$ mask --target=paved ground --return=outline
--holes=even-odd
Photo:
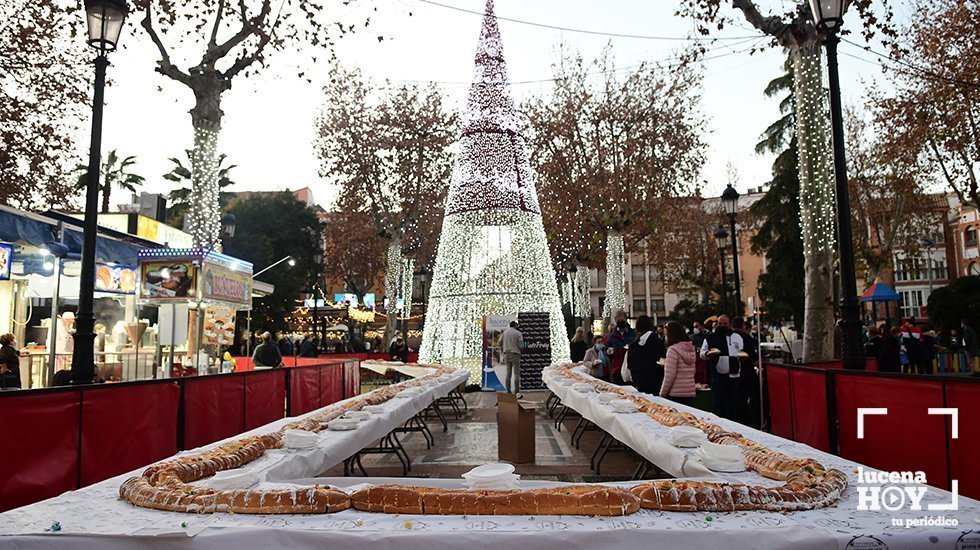
[[[410,477],[431,477],[454,478],[479,465],[499,461],[497,452],[496,394],[491,392],[465,393],[468,409],[459,420],[447,414],[448,430],[444,432],[438,419],[432,418],[427,421],[436,442],[427,450],[424,437],[418,433],[399,434],[399,438],[412,460]],[[548,392],[524,392],[524,399],[542,404],[536,412],[536,458],[534,464],[516,464],[516,472],[526,479],[541,479],[576,482],[580,481],[623,480],[631,478],[641,460],[631,452],[610,452],[602,463],[600,477],[590,467],[590,458],[602,435],[599,431],[585,432],[578,450],[570,443],[570,435],[578,421],[578,417],[567,417],[559,432],[542,405]],[[370,476],[401,476],[403,467],[393,454],[363,456],[362,463]],[[337,467],[323,474],[327,476],[343,476],[343,467]]]

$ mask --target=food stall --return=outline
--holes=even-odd
[[[223,348],[232,344],[234,337],[236,311],[251,310],[252,264],[211,250],[188,248],[184,249],[151,249],[140,251],[138,259],[138,300],[140,305],[158,306],[158,346],[162,376],[183,376],[222,371],[221,358]]]

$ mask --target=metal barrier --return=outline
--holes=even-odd
[[[810,366],[767,363],[764,370],[771,431],[775,434],[885,471],[923,471],[931,485],[946,489],[957,479],[960,494],[974,498],[980,497],[980,474],[969,464],[973,457],[980,456],[980,424],[972,420],[980,416],[980,378],[963,376],[921,375],[842,370],[835,365]],[[864,415],[862,437],[858,437],[858,408],[888,409],[888,415]],[[936,409],[957,409],[957,435],[953,437],[953,416],[937,414]]]
[[[181,450],[199,447],[255,428],[289,415],[302,414],[355,395],[359,388],[359,360],[349,359],[298,367],[168,379],[0,392],[0,418],[4,418],[4,474],[0,479],[0,513],[95,483],[168,457]]]

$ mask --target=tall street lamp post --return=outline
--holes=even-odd
[[[736,221],[737,205],[740,194],[729,183],[722,195],[721,199],[729,219],[732,256],[733,262],[733,271],[735,299],[735,304],[733,310],[735,316],[742,316],[742,306],[739,265],[737,238]]]
[[[92,384],[95,364],[94,349],[94,303],[95,263],[101,153],[101,141],[105,80],[108,61],[106,54],[116,49],[123,23],[128,13],[128,6],[125,0],[84,0],[88,30],[88,44],[99,52],[94,61],[96,70],[93,103],[93,116],[86,190],[86,196],[78,313],[76,317],[77,330],[75,336],[71,372],[72,384]]]
[[[936,242],[934,238],[930,236],[926,236],[920,239],[920,244],[927,250],[927,268],[926,270],[929,288],[929,295],[931,295],[934,286],[933,282],[934,276],[933,264],[934,266],[932,250]]]
[[[857,296],[855,260],[853,247],[843,130],[837,51],[839,40],[837,33],[842,23],[843,15],[849,0],[809,0],[816,28],[824,33],[827,54],[835,177],[841,294],[840,305],[843,365],[845,369],[861,370],[866,368],[861,331],[860,308]]]
[[[318,323],[318,307],[317,290],[322,272],[323,251],[318,245],[314,250],[313,260],[314,262],[313,287],[311,293],[313,301],[313,316],[312,323],[314,340],[317,344],[318,349],[325,349],[325,343],[324,341],[325,333],[321,339]]]
[[[721,262],[722,304],[722,312],[726,312],[728,305],[728,297],[726,277],[726,271],[725,252],[728,245],[728,232],[724,226],[719,225],[714,234],[717,244]]]

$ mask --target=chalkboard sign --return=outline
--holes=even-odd
[[[520,386],[522,390],[542,389],[545,387],[542,381],[541,376],[543,369],[550,365],[551,361],[550,317],[547,312],[518,313],[519,328],[522,333],[525,346],[521,356],[520,369]]]

